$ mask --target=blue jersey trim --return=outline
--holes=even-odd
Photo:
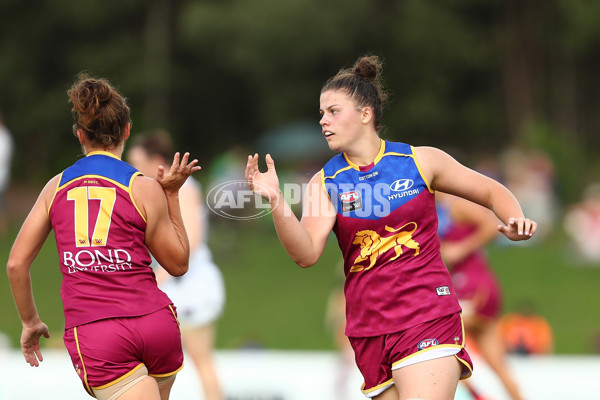
[[[61,187],[66,183],[83,176],[88,175],[96,175],[110,179],[117,182],[126,187],[129,187],[132,176],[138,172],[135,168],[118,158],[102,154],[93,154],[79,160],[74,164],[63,172],[58,186]]]
[[[322,170],[322,184],[338,214],[344,217],[364,219],[378,219],[386,216],[412,199],[424,190],[430,191],[429,187],[422,174],[414,155],[412,146],[404,143],[382,141],[381,151],[370,169],[363,171],[357,165],[349,164],[348,160],[343,153],[335,156],[326,163]]]

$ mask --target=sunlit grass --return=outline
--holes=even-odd
[[[329,294],[339,283],[340,253],[334,237],[330,238],[322,258],[314,267],[303,269],[294,264],[280,245],[270,219],[266,217],[254,222],[214,221],[210,234],[210,243],[215,261],[221,269],[226,280],[227,300],[225,311],[218,324],[217,347],[229,349],[244,346],[259,346],[282,349],[333,349],[332,335],[325,326],[325,311]],[[561,233],[557,232],[545,242],[526,246],[506,246],[498,244],[489,247],[489,254],[504,291],[504,311],[516,310],[524,299],[529,301],[538,313],[546,317],[554,329],[557,353],[584,353],[592,351],[592,338],[600,329],[600,292],[597,287],[600,280],[600,268],[589,266],[575,266],[574,255],[570,254]],[[64,321],[60,296],[60,276],[54,240],[50,237],[31,269],[35,295],[40,315],[49,326],[55,340],[61,340]],[[9,336],[13,346],[17,346],[20,333],[20,324],[4,271],[0,275],[0,301],[1,307],[0,330]],[[0,258],[5,265],[16,232],[12,231],[1,241]]]

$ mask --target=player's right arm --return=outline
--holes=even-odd
[[[42,247],[52,228],[48,212],[48,208],[54,195],[58,182],[59,176],[56,176],[45,186],[22,226],[11,250],[7,264],[7,273],[12,292],[22,325],[22,331],[20,343],[25,360],[32,366],[38,366],[43,359],[38,341],[41,336],[49,337],[48,327],[41,320],[38,314],[35,302],[31,283],[30,270],[32,263]]]
[[[329,235],[335,223],[336,215],[334,208],[322,187],[319,173],[315,174],[311,179],[304,194],[302,219],[298,220],[281,192],[273,161],[270,155],[266,155],[267,172],[261,173],[258,169],[258,154],[249,156],[246,171],[246,176],[251,190],[268,200],[271,206],[274,223],[279,238],[285,250],[295,263],[304,268],[314,265],[322,254]]]
[[[201,168],[196,166],[197,160],[188,163],[189,154],[185,153],[180,163],[178,152],[169,170],[166,174],[162,168],[159,172],[157,179],[141,176],[135,178],[132,189],[134,198],[146,218],[145,244],[160,265],[173,276],[180,276],[187,272],[189,264],[190,247],[179,204],[179,189],[191,174]]]

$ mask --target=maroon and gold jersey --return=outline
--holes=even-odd
[[[365,167],[356,166],[343,154],[336,155],[321,170],[322,182],[337,212],[337,219],[333,229],[344,257],[346,308],[346,334],[351,337],[376,336],[401,331],[417,324],[460,311],[460,307],[451,284],[450,276],[440,256],[434,193],[423,177],[411,146],[403,143],[382,141],[380,151],[372,165]]]
[[[49,209],[49,215],[54,231],[63,279],[61,289],[65,318],[65,329],[105,318],[136,316],[148,314],[169,305],[171,301],[166,294],[158,289],[154,273],[150,267],[151,259],[145,244],[145,234],[146,222],[135,205],[131,191],[133,181],[140,173],[128,164],[107,152],[93,152],[62,172],[54,198]]]

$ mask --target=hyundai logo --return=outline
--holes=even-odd
[[[404,191],[412,187],[414,182],[410,179],[399,179],[394,182],[390,185],[390,189],[393,191]]]

